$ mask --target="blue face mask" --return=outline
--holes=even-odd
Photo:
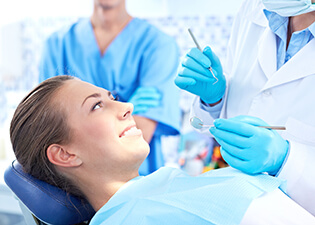
[[[284,17],[289,17],[298,15],[306,13],[313,11],[315,11],[315,3],[312,3],[312,0],[262,0],[263,3],[267,10],[274,12]]]

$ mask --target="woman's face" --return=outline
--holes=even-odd
[[[84,165],[97,169],[105,168],[108,171],[112,170],[117,172],[123,169],[131,170],[133,166],[137,170],[149,152],[149,146],[142,136],[141,130],[137,129],[135,122],[131,114],[133,110],[133,105],[129,103],[123,103],[114,100],[112,95],[108,91],[77,79],[67,81],[58,92],[55,98],[57,102],[61,102],[61,107],[66,110],[67,122],[71,132],[71,143],[67,145],[68,149],[80,157]]]

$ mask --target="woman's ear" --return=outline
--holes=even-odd
[[[68,152],[65,148],[60,145],[56,144],[51,144],[47,149],[47,156],[50,162],[53,164],[63,167],[76,167],[81,165],[82,163],[81,159],[76,155]]]

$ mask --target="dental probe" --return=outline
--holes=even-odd
[[[188,28],[188,31],[194,42],[197,48],[202,52],[202,50],[195,37],[192,32],[190,28]],[[218,79],[214,74],[212,70],[212,69],[211,65],[208,69],[211,73],[212,75],[216,80],[213,84],[217,83],[218,81]]]

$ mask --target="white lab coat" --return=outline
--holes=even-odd
[[[245,0],[236,18],[232,31],[228,49],[227,64],[224,68],[228,83],[227,91],[220,117],[229,118],[241,115],[249,115],[259,117],[271,125],[284,125],[288,129],[280,133],[290,144],[290,153],[285,164],[278,176],[287,180],[287,194],[295,201],[315,216],[315,91],[315,39],[312,40],[277,71],[276,42],[275,34],[270,29],[266,18],[263,12],[264,7],[260,0]],[[213,120],[207,111],[203,111],[200,107],[199,98],[195,98],[191,114],[201,117],[206,124],[211,124]]]

